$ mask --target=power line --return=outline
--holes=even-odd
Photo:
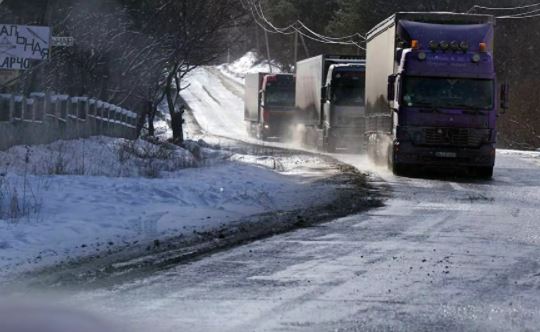
[[[525,16],[502,16],[496,18],[498,19],[524,19],[531,18],[540,17],[540,13],[538,14],[531,15]]]
[[[540,6],[540,3],[536,3],[534,4],[526,5],[511,7],[488,7],[476,5],[473,6],[473,7],[466,12],[469,13],[474,10],[477,9],[492,11],[508,11],[526,9],[538,6]]]
[[[268,25],[276,32],[286,34],[291,34],[295,32],[293,31],[291,32],[287,30],[293,29],[294,31],[296,23],[296,22],[284,28],[279,28],[272,24],[265,16],[260,3],[259,1],[259,6],[256,5],[253,1],[253,0],[248,2],[251,4],[250,8],[252,8],[252,13],[254,7],[258,17],[261,19]]]
[[[338,37],[333,37],[327,36],[317,33],[305,25],[302,21],[298,20],[286,27],[277,27],[266,17],[260,0],[256,3],[252,0],[246,0],[249,8],[256,23],[267,32],[276,34],[277,33],[287,35],[298,33],[300,35],[316,42],[341,45],[352,46],[365,50],[365,48],[358,43],[353,37],[358,37],[364,40],[365,37],[357,33],[350,36]],[[246,6],[243,0],[242,3]],[[264,24],[259,21],[262,20]],[[307,33],[303,31],[305,29]]]
[[[496,17],[499,19],[520,18],[525,18],[532,17],[536,17],[540,11],[540,9],[530,11],[516,14],[501,16]]]
[[[330,40],[336,41],[343,40],[351,39],[355,37],[358,37],[363,40],[366,40],[366,37],[358,33],[353,34],[348,36],[339,37],[335,37],[325,36],[321,34],[319,34],[315,32],[306,26],[302,21],[298,20],[297,22],[305,29],[314,35],[320,38]]]

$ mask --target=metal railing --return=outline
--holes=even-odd
[[[133,112],[100,100],[86,97],[72,97],[65,95],[38,93],[32,93],[29,97],[7,94],[0,94],[0,150],[4,150],[16,145],[46,144],[56,140],[84,138],[98,135],[127,138],[131,139],[136,137],[137,114]]]

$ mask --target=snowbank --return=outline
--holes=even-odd
[[[172,152],[172,160],[196,160],[201,158],[212,161],[214,166],[184,169],[167,159],[160,165],[161,177],[139,177],[144,170],[144,158],[133,157],[122,163],[118,153],[126,143],[122,140],[99,137],[85,140],[58,142],[48,145],[33,147],[17,147],[0,154],[1,167],[5,170],[0,178],[7,190],[0,191],[7,195],[17,194],[20,210],[26,205],[26,210],[14,218],[10,213],[10,198],[3,205],[4,214],[0,216],[0,278],[8,277],[11,273],[68,261],[79,257],[104,254],[112,250],[176,236],[185,236],[214,229],[247,216],[281,210],[291,210],[331,198],[334,187],[316,182],[338,171],[321,172],[321,162],[313,157],[259,157],[238,155],[214,150],[200,143],[188,142],[188,148],[196,153],[178,148]],[[148,150],[152,144],[137,140],[130,148]],[[55,170],[60,152],[66,161],[59,174]]]
[[[16,146],[7,151],[0,151],[0,174],[37,175],[74,175],[120,177],[162,177],[181,169],[195,167],[211,165],[222,162],[230,157],[230,152],[212,150],[203,143],[202,147],[195,147],[198,143],[187,141],[186,145],[192,147],[188,150],[166,143],[154,144],[144,140],[137,140],[133,141],[124,139],[104,137],[91,137],[93,138],[68,141],[58,141],[47,145],[29,146]],[[197,150],[196,155],[192,152]]]

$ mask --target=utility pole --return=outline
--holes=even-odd
[[[260,40],[258,27],[257,25],[253,26],[255,27],[254,32],[255,30],[256,47],[257,52],[259,52],[260,48]]]
[[[270,54],[270,49],[269,42],[268,33],[265,29],[265,38],[267,53],[267,58],[269,69],[270,74],[272,74],[272,68]]]
[[[309,50],[306,43],[303,35],[300,35],[301,40],[303,45],[306,56],[309,58],[310,56]]]
[[[296,69],[296,65],[298,61],[298,31],[295,31],[294,42],[294,61],[295,71]]]

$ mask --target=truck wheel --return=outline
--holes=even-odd
[[[473,169],[476,176],[482,179],[486,179],[487,180],[492,179],[493,175],[494,169],[493,167],[477,167]]]
[[[330,139],[326,139],[324,146],[325,146],[325,151],[329,153],[335,153],[337,148],[336,149],[336,144],[334,140]]]
[[[391,165],[391,169],[394,175],[398,176],[402,176],[406,174],[407,173],[407,169],[406,165],[401,164],[397,163],[392,163]]]
[[[255,132],[254,134],[253,126],[251,122],[247,122],[246,125],[246,130],[249,136],[251,137],[255,137]]]
[[[264,141],[268,140],[267,139],[267,137],[260,125],[258,127],[257,125],[256,135],[257,139]]]

